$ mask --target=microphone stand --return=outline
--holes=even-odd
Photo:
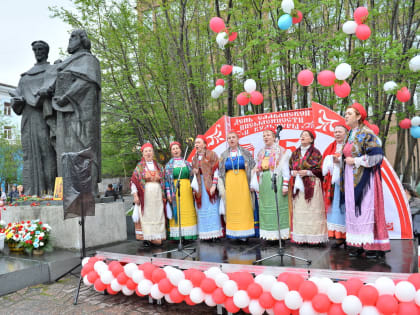
[[[154,258],[158,255],[162,255],[175,252],[180,252],[185,256],[181,259],[185,259],[187,257],[192,257],[193,253],[196,252],[196,248],[192,247],[186,248],[184,248],[182,240],[181,218],[181,202],[180,195],[181,197],[180,190],[180,178],[182,173],[182,169],[183,167],[181,167],[181,169],[178,175],[178,177],[176,187],[176,194],[178,197],[176,201],[178,212],[178,222],[179,236],[179,240],[178,247],[175,249],[158,253],[153,254]],[[184,160],[182,161],[185,161],[188,150],[188,143],[187,141],[187,146],[184,155]],[[188,167],[187,166],[184,162],[185,166],[184,167]],[[192,252],[187,252],[190,251]]]
[[[278,251],[276,254],[257,260],[252,263],[254,265],[264,261],[275,257],[280,256],[281,261],[280,265],[282,266],[284,265],[283,258],[284,256],[301,260],[305,262],[309,265],[313,262],[312,261],[307,259],[296,256],[286,253],[285,252],[284,248],[282,245],[281,231],[280,224],[280,218],[279,209],[278,198],[277,175],[274,170],[271,178],[272,184],[272,191],[273,189],[275,195],[276,209],[278,227],[279,243]],[[279,140],[279,130],[276,136],[276,144]]]

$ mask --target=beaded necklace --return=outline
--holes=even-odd
[[[232,169],[234,173],[234,174],[238,174],[239,172],[239,160],[240,152],[238,149],[237,151],[231,150],[231,153],[234,152],[238,152],[237,156],[235,158],[237,161],[237,168],[235,169],[234,163],[232,158],[232,154],[230,154],[230,156],[229,157],[232,165]]]

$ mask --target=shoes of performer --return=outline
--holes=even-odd
[[[221,238],[214,238],[213,237],[212,242],[221,242]]]
[[[354,257],[360,256],[364,251],[362,248],[358,248],[358,249],[353,250],[349,252],[349,256]]]
[[[149,241],[145,240],[144,242],[143,240],[143,247],[151,247],[152,245],[153,244]]]
[[[381,251],[367,251],[366,253],[366,257],[370,259],[381,259],[385,258],[385,252]]]
[[[341,240],[341,242],[339,242],[338,240],[330,247],[333,248],[338,248],[342,246],[343,245],[344,245],[344,249],[347,249],[347,245],[345,241],[346,240]]]

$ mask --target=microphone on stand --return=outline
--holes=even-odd
[[[275,138],[278,139],[280,139],[280,132],[281,132],[283,128],[282,125],[278,125],[276,129],[276,134]]]

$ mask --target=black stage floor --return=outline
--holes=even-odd
[[[281,266],[301,268],[310,268],[334,270],[404,273],[418,272],[417,240],[391,240],[391,252],[387,253],[385,259],[368,259],[363,255],[359,257],[350,257],[344,248],[330,248],[334,241],[324,247],[304,246],[299,246],[286,241],[285,252],[292,255],[312,260],[312,264],[308,266],[305,262],[291,258],[284,257],[282,266],[280,256],[265,261],[260,265],[269,266]],[[235,240],[224,239],[218,242],[206,241],[197,241],[189,243],[185,247],[197,247],[197,252],[194,256],[196,261],[251,265],[253,261],[278,253],[278,242],[269,242],[258,239],[251,239],[245,243]],[[144,247],[141,241],[130,240],[119,244],[100,248],[104,252],[143,256],[151,256],[160,252],[177,248],[178,242],[174,241],[165,241],[161,247]],[[183,259],[180,251],[175,253],[158,256],[164,258]]]

